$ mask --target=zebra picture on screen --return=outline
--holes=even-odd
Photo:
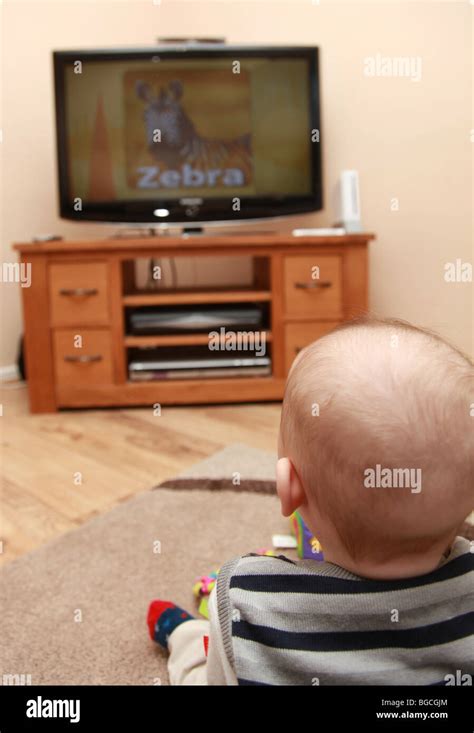
[[[147,82],[139,79],[135,85],[136,96],[145,104],[143,116],[147,148],[151,156],[158,165],[141,166],[137,184],[139,188],[212,187],[224,186],[233,187],[248,185],[252,177],[251,134],[247,133],[229,140],[205,137],[200,135],[194,123],[182,105],[184,90],[182,82],[175,79],[155,93]]]

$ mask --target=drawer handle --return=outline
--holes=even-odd
[[[329,281],[315,281],[317,280],[309,282],[296,282],[294,285],[296,289],[312,290],[332,287],[332,283]]]
[[[63,360],[67,362],[82,363],[87,363],[98,362],[102,360],[102,355],[66,355]]]
[[[60,295],[67,296],[92,296],[98,294],[98,288],[75,288],[73,289],[60,289],[59,291]]]

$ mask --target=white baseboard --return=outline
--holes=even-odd
[[[20,376],[18,368],[16,364],[0,367],[0,382],[19,380]]]

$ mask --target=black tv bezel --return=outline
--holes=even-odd
[[[129,200],[95,204],[83,202],[81,211],[75,211],[69,191],[69,166],[66,127],[65,95],[64,91],[65,79],[64,73],[66,65],[79,60],[84,64],[88,61],[100,61],[119,60],[126,57],[132,60],[145,60],[158,55],[168,59],[189,57],[194,58],[224,57],[305,58],[309,63],[310,130],[321,130],[320,111],[319,47],[273,46],[228,46],[219,44],[211,47],[158,46],[139,49],[129,48],[57,51],[53,51],[56,129],[56,145],[60,216],[67,220],[161,225],[183,224],[189,226],[202,222],[229,222],[252,219],[263,219],[319,211],[323,207],[321,142],[311,144],[311,175],[312,193],[302,196],[270,196],[240,197],[241,211],[232,211],[232,198],[204,198],[202,203],[191,215],[189,207],[179,202],[184,198],[193,199],[191,191],[188,196],[176,198]],[[171,213],[166,219],[158,218],[152,211],[160,208],[168,209]]]

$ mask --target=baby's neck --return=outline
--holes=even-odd
[[[440,547],[435,547],[429,552],[421,554],[419,553],[407,554],[402,557],[378,562],[372,559],[355,560],[342,548],[333,552],[329,551],[324,553],[325,560],[341,567],[358,576],[371,579],[384,580],[400,579],[428,574],[445,562],[451,551],[451,544],[444,550]]]

